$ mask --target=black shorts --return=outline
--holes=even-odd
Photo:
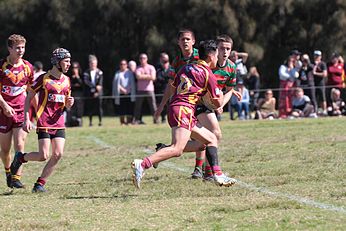
[[[52,139],[57,138],[64,138],[65,140],[65,129],[38,129],[36,133],[37,133],[38,137],[38,140],[42,139],[46,139],[48,138],[52,140]]]
[[[214,111],[210,109],[203,105],[197,105],[196,108],[195,115],[196,117],[201,114],[204,113],[213,113]]]

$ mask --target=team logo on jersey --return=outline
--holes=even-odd
[[[3,86],[2,89],[2,93],[9,95],[11,92],[11,88],[8,86]]]
[[[12,86],[8,86],[4,85],[3,87],[2,85],[2,90],[0,91],[4,94],[11,96],[16,96],[20,94],[25,91],[26,87],[24,86],[20,87]]]
[[[48,94],[48,101],[53,102],[64,103],[65,101],[65,97],[64,95],[56,94]]]

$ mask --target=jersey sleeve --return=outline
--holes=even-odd
[[[236,70],[236,66],[234,65],[230,65],[229,70],[229,75],[226,81],[226,86],[229,87],[235,87],[236,85],[237,80],[236,77],[237,75]]]
[[[35,92],[36,93],[40,91],[40,90],[43,86],[43,82],[44,78],[46,75],[47,74],[43,74],[41,75],[30,85],[28,89]]]
[[[221,89],[218,88],[217,84],[217,80],[215,76],[210,69],[209,71],[208,69],[207,76],[208,74],[207,83],[207,90],[210,94],[212,98],[216,99],[220,98],[221,93]]]

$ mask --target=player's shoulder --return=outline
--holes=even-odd
[[[234,68],[236,67],[236,65],[232,60],[228,59],[227,60],[227,66]]]
[[[23,63],[26,65],[27,65],[32,68],[33,66],[28,60],[22,59]]]

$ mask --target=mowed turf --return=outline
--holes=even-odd
[[[1,171],[0,186],[0,230],[7,230],[346,230],[346,147],[345,118],[328,118],[293,120],[261,121],[229,121],[225,113],[222,123],[223,137],[219,150],[221,166],[225,172],[239,180],[239,184],[229,188],[220,187],[210,183],[189,179],[194,165],[194,154],[188,152],[180,158],[172,159],[160,164],[158,169],[147,170],[140,191],[132,185],[130,162],[135,158],[141,158],[152,152],[157,142],[170,143],[170,130],[168,125],[152,125],[151,118],[145,117],[147,125],[133,126],[119,126],[118,118],[105,118],[103,127],[68,128],[65,154],[55,172],[48,180],[47,186],[48,194],[31,194],[32,186],[42,170],[43,163],[25,163],[23,181],[28,188],[11,192],[5,185],[4,170]],[[26,151],[37,150],[36,134],[32,131],[27,140]]]

